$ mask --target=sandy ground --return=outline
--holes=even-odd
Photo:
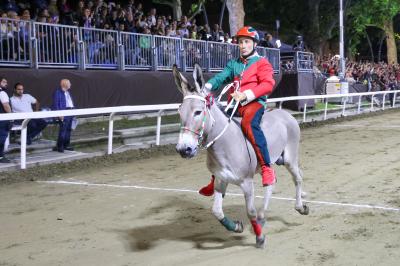
[[[193,192],[208,182],[204,153],[192,160],[181,159],[177,154],[156,156],[127,163],[99,165],[96,169],[88,168],[52,177],[52,181],[88,182],[88,185],[23,182],[0,186],[0,265],[275,265],[399,265],[400,255],[400,151],[400,125],[399,112],[369,118],[302,130],[301,163],[304,173],[304,187],[308,194],[308,200],[355,204],[364,204],[395,208],[391,210],[366,208],[362,206],[332,205],[310,202],[310,216],[302,216],[294,211],[294,201],[273,199],[267,216],[268,220],[265,229],[268,241],[266,249],[262,250],[254,248],[255,239],[245,213],[244,200],[241,196],[227,195],[224,202],[225,214],[234,219],[243,219],[246,230],[241,234],[228,233],[211,214],[212,198],[203,197]],[[294,197],[294,186],[288,173],[283,167],[276,167],[279,179],[273,196],[290,198]],[[262,195],[260,178],[256,177],[257,194]],[[230,186],[228,192],[241,193],[237,187]],[[93,184],[108,184],[103,186]]]

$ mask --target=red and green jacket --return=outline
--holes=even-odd
[[[273,78],[273,68],[266,58],[262,57],[255,53],[244,62],[239,58],[234,60],[230,60],[225,68],[208,81],[212,86],[211,90],[214,91],[219,89],[223,85],[236,80],[240,80],[240,91],[246,94],[247,100],[240,104],[245,105],[257,99],[261,103],[265,106],[266,96],[270,94],[274,88],[275,82]],[[229,94],[233,93],[234,87],[232,87],[228,95],[228,102],[231,98]]]

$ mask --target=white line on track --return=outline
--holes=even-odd
[[[350,127],[367,128],[379,129],[386,128],[393,128],[395,129],[400,128],[400,125],[373,125],[351,124],[344,124],[342,125],[332,125],[332,127]]]
[[[136,189],[149,190],[160,191],[177,192],[198,193],[198,191],[187,189],[164,188],[150,187],[141,186],[133,185],[117,185],[101,183],[90,183],[82,181],[68,181],[61,180],[57,181],[35,181],[39,183],[51,184],[74,185],[86,186],[93,187],[108,187],[115,188]],[[365,204],[361,204],[341,203],[324,201],[304,200],[302,201],[314,204],[335,206],[346,207],[350,207],[364,209],[372,209],[388,211],[400,212],[400,208],[389,207],[373,205]],[[287,201],[295,201],[295,198],[277,197],[272,196],[272,199]],[[234,196],[238,196],[243,197],[243,194],[239,193],[226,193],[227,195]],[[255,196],[258,198],[263,198],[263,196]]]

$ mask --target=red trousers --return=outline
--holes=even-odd
[[[267,146],[267,141],[261,128],[260,125],[265,109],[263,105],[256,101],[254,101],[244,106],[239,106],[238,111],[241,117],[242,117],[241,126],[243,132],[252,145],[255,151],[258,161],[261,166],[265,165],[269,166],[271,162]]]

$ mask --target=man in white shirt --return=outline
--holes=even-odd
[[[0,121],[0,163],[10,163],[10,160],[6,158],[4,154],[4,150],[5,142],[8,136],[10,129],[10,121]],[[6,92],[4,91],[8,88],[7,87],[8,84],[6,79],[2,77],[0,77],[0,115],[3,113],[9,113],[11,112],[11,108],[9,102],[9,98]]]
[[[38,101],[34,97],[29,94],[24,94],[24,86],[20,83],[16,83],[14,87],[14,91],[13,95],[10,99],[12,110],[12,112],[18,113],[21,112],[33,112],[32,104],[35,106],[35,111],[40,111],[40,105]],[[27,145],[31,145],[32,139],[36,137],[47,125],[46,121],[43,119],[33,119],[29,121],[27,128]],[[23,122],[22,121],[17,121],[13,123],[19,124]]]

